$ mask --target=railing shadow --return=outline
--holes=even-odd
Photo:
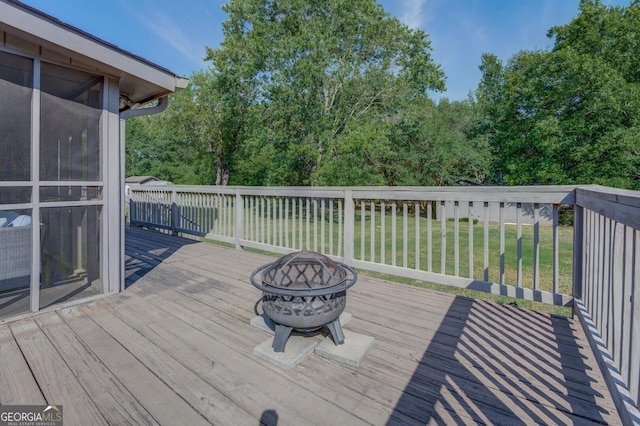
[[[145,276],[149,272],[165,260],[171,256],[183,246],[196,243],[197,241],[147,230],[133,226],[125,228],[125,288],[129,287]]]
[[[408,416],[419,424],[569,424],[584,422],[606,423],[611,414],[603,403],[603,394],[591,386],[598,374],[594,374],[585,354],[589,352],[588,342],[580,340],[575,331],[579,326],[570,320],[492,303],[456,297],[422,357],[396,405],[387,424],[406,424]]]

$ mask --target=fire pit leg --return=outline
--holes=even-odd
[[[337,319],[327,324],[326,325],[330,332],[333,338],[333,340],[336,345],[340,345],[344,343],[344,335],[341,326],[340,322],[340,318]]]
[[[294,328],[275,323],[275,331],[274,340],[272,346],[275,352],[284,352],[287,341],[293,329]]]

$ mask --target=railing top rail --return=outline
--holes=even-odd
[[[150,186],[140,185],[133,185],[129,188],[133,191],[166,191],[229,194],[275,196],[333,198],[343,198],[346,190],[351,190],[353,199],[374,199],[428,201],[457,201],[521,203],[540,203],[573,204],[575,200],[574,194],[577,186],[527,186],[517,187],[495,186],[451,187],[312,187],[260,187],[238,186],[213,186],[157,185]]]
[[[640,229],[640,191],[625,190],[593,185],[593,186],[578,188],[576,192],[576,205],[588,209],[626,226],[636,229]]]
[[[252,195],[302,197],[311,196],[321,198],[343,198],[345,189],[337,187],[260,187],[238,186],[217,186],[211,185],[207,186],[171,185],[154,185],[150,186],[142,185],[130,185],[131,191],[138,191],[142,192],[153,191],[175,191],[181,193],[194,193],[225,194],[232,195],[236,194],[245,195]]]
[[[544,187],[538,186],[517,187],[495,186],[474,186],[472,187],[381,187],[353,188],[353,198],[376,198],[394,200],[437,201],[457,201],[523,203],[544,203],[573,204],[575,186],[548,186]]]
[[[577,191],[580,196],[589,196],[601,200],[613,202],[626,205],[640,208],[640,191],[629,190],[606,187],[598,185],[589,185],[591,186],[579,187],[578,186]],[[580,197],[576,201],[580,206]]]

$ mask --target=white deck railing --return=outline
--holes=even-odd
[[[593,323],[595,341],[602,336],[603,344],[594,343],[594,350],[606,346],[603,356],[611,356],[621,377],[629,387],[628,398],[637,404],[640,390],[640,303],[640,196],[638,192],[592,186],[478,187],[357,187],[291,188],[287,187],[137,186],[131,188],[130,216],[132,225],[140,225],[200,236],[234,244],[237,248],[250,247],[280,253],[305,249],[322,252],[357,268],[563,306],[573,306],[587,328]],[[560,225],[561,217],[568,217],[575,227]]]
[[[593,186],[576,189],[575,258],[576,281],[581,284],[575,288],[576,311],[586,329],[592,331],[591,349],[601,354],[601,367],[611,373],[609,386],[617,387],[619,400],[615,403],[624,405],[632,414],[630,421],[640,424],[640,417],[634,408],[640,404],[640,192]]]
[[[574,187],[494,188],[490,187],[424,188],[392,187],[378,188],[276,188],[168,186],[147,188],[141,186],[131,188],[131,223],[170,230],[175,233],[193,234],[234,244],[238,247],[250,247],[281,253],[305,249],[322,252],[358,268],[566,306],[572,304],[572,229],[559,225],[559,210],[574,206]],[[561,236],[571,242],[563,247],[559,243]]]

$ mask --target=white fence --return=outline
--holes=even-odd
[[[238,247],[250,247],[281,253],[305,249],[322,252],[357,268],[565,306],[572,305],[572,285],[573,253],[560,245],[560,238],[571,239],[572,229],[559,226],[559,214],[564,209],[571,215],[575,187],[473,188],[415,188],[411,187],[303,188],[155,186],[151,188],[131,187],[130,215],[132,224],[165,229],[175,233],[193,234],[234,244]]]
[[[626,408],[619,411],[633,413],[627,419],[628,423],[640,424],[640,417],[633,406],[638,407],[640,400],[640,192],[594,186],[576,189],[575,258],[576,281],[582,284],[575,289],[576,311],[585,328],[591,331],[591,346],[595,353],[600,352],[601,369],[611,372],[609,387],[617,387],[618,391],[611,394],[618,398],[615,404]]]

